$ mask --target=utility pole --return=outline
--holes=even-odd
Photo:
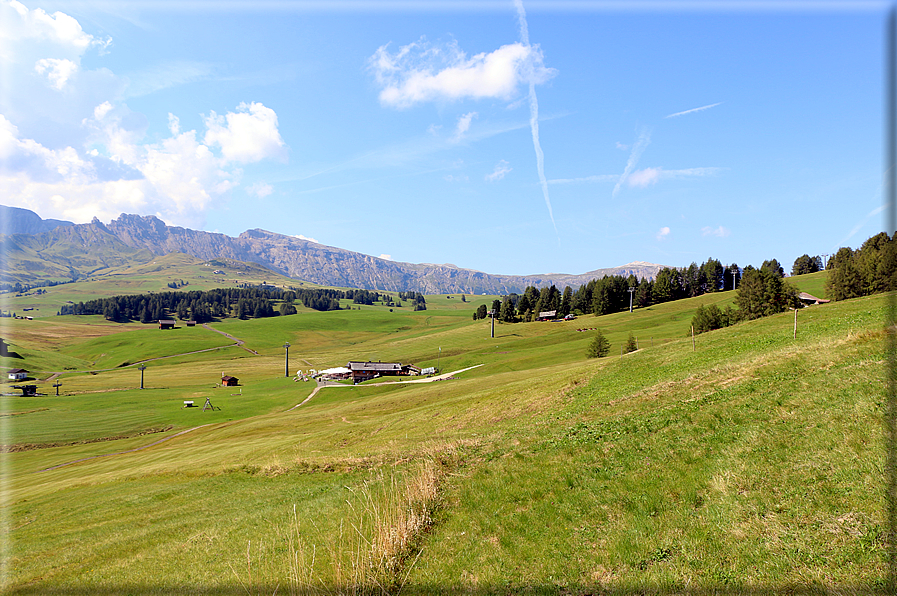
[[[627,289],[630,294],[630,299],[629,312],[632,313],[633,309],[633,294],[635,290],[635,287],[631,287]]]
[[[286,349],[285,368],[285,377],[289,377],[289,349],[290,345],[289,342],[286,342],[283,347]]]
[[[438,348],[437,365],[437,372],[439,372],[439,365],[441,354],[441,347]]]
[[[832,255],[829,254],[822,254],[823,262],[823,270],[826,270],[827,258]]]
[[[52,386],[56,388],[56,396],[59,396],[59,387],[61,386],[61,382],[57,380],[57,382]]]
[[[144,389],[144,372],[147,368],[145,364],[141,364],[138,368],[139,371],[140,369],[141,374],[140,389]]]
[[[491,318],[491,338],[494,338],[494,329],[495,315],[495,311],[493,308],[490,312]]]

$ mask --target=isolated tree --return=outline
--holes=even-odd
[[[638,346],[636,338],[633,336],[632,332],[629,332],[627,341],[625,345],[624,349],[626,353],[630,353],[638,350]]]
[[[607,356],[610,350],[610,346],[609,342],[600,330],[598,330],[595,336],[588,346],[586,354],[587,358],[599,358]]]
[[[721,311],[716,304],[712,304],[706,307],[700,305],[692,319],[692,325],[696,333],[701,333],[724,327],[730,325],[731,306],[727,307],[728,311]]]
[[[487,308],[485,304],[481,304],[477,309],[475,313],[477,319],[484,319],[486,318]]]
[[[279,307],[279,314],[282,316],[292,315],[297,313],[297,309],[295,307],[292,303],[283,302]]]

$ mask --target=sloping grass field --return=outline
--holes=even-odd
[[[886,575],[883,429],[886,297],[877,296],[799,310],[796,340],[792,312],[699,335],[692,344],[689,321],[700,304],[731,304],[731,291],[603,317],[584,316],[566,323],[497,324],[491,339],[488,322],[471,320],[473,309],[494,297],[428,297],[429,311],[375,307],[211,325],[247,343],[241,347],[203,328],[166,331],[62,316],[46,323],[88,330],[110,325],[89,337],[64,339],[54,351],[25,323],[4,332],[33,355],[48,354],[28,365],[46,397],[2,397],[2,569],[3,594],[526,594],[884,593]],[[480,364],[445,381],[408,384],[391,379],[321,389],[305,404],[315,384],[284,377],[284,341],[290,341],[290,371],[345,365],[348,360],[396,360],[453,372]],[[37,367],[64,361],[106,364],[128,359],[138,345],[144,354],[176,354],[204,343],[218,350],[148,362],[143,391],[133,365],[94,374]],[[611,340],[611,356],[593,361],[584,356],[597,327]],[[621,357],[620,348],[632,331],[641,350]],[[214,386],[223,372],[241,378],[239,388]],[[207,397],[217,409],[181,408],[185,399],[201,406]],[[51,383],[61,379],[61,396],[52,395]]]

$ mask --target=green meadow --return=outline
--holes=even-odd
[[[783,314],[691,337],[690,321],[699,305],[732,305],[735,293],[724,292],[601,317],[583,316],[573,321],[506,324],[472,320],[473,311],[493,296],[428,296],[426,312],[380,306],[243,321],[229,319],[209,325],[246,343],[242,345],[203,327],[162,330],[136,323],[112,324],[93,317],[57,317],[13,322],[3,332],[22,359],[3,358],[2,366],[28,368],[42,397],[2,396],[2,579],[3,594],[525,594],[885,593],[886,566],[883,438],[886,296],[876,296],[803,309]],[[296,371],[345,365],[348,360],[398,361],[455,373],[449,380],[405,384],[394,378],[322,388],[306,403],[316,384],[292,379]],[[584,357],[596,328],[611,342],[610,356],[595,360]],[[823,298],[824,273],[792,278],[797,287]],[[622,356],[621,347],[632,332],[641,349]],[[238,387],[217,386],[222,373],[240,378]],[[289,376],[285,376],[285,342],[290,342]],[[134,364],[148,359],[143,382]]]

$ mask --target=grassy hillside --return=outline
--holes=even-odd
[[[42,288],[43,294],[33,290],[19,296],[9,293],[0,294],[0,307],[3,311],[38,317],[54,316],[64,304],[118,295],[143,294],[153,292],[176,291],[169,287],[169,283],[186,283],[180,291],[203,290],[222,287],[232,287],[242,284],[256,285],[266,283],[280,287],[313,288],[320,286],[287,277],[273,272],[257,264],[226,259],[203,261],[181,253],[172,253],[160,258],[144,251],[140,255],[144,258],[139,264],[122,266],[105,269],[77,282]],[[36,309],[26,313],[23,308]]]
[[[97,374],[67,373],[61,397],[4,398],[0,428],[5,446],[42,443],[44,448],[2,454],[7,477],[4,594],[196,594],[380,593],[378,586],[408,593],[691,593],[765,591],[864,593],[882,590],[885,567],[881,428],[884,298],[879,296],[801,310],[794,340],[790,313],[699,335],[693,345],[687,330],[698,304],[730,304],[735,294],[722,293],[604,317],[585,316],[572,322],[498,325],[492,340],[487,322],[470,320],[477,301],[458,308],[458,298],[428,297],[428,312],[378,307],[214,324],[247,344],[195,355],[153,361],[146,372],[147,390],[136,389],[140,372],[128,367]],[[284,341],[291,342],[291,369],[340,365],[351,359],[396,359],[450,371],[483,364],[450,380],[424,384],[381,383],[325,388],[301,408],[313,385],[284,378]],[[111,334],[59,343],[59,356],[93,362],[104,352],[113,362],[129,350],[126,338],[157,354],[176,336],[122,324]],[[611,358],[585,360],[590,328],[600,328],[612,341]],[[41,353],[45,338],[22,324],[17,342]],[[224,337],[197,327],[177,339],[190,344]],[[618,349],[632,330],[643,349],[621,358]],[[222,372],[240,377],[240,389],[213,387]],[[203,403],[207,396],[221,410],[182,409],[184,398]],[[93,329],[72,317],[58,317],[68,326]]]

